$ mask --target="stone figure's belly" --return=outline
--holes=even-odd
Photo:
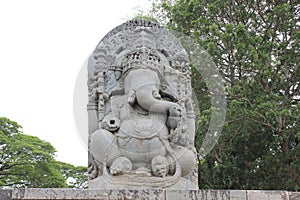
[[[146,121],[139,121],[139,122],[132,120],[128,120],[123,122],[122,123],[118,135],[117,140],[120,150],[123,155],[127,157],[134,162],[151,162],[152,158],[158,155],[162,156],[166,155],[166,151],[165,147],[163,143],[167,142],[168,129],[167,129],[166,125],[160,122],[156,121],[155,123],[149,122],[145,125]]]

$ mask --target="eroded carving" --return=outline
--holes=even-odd
[[[89,61],[88,71],[89,101],[88,107],[89,121],[89,175],[91,188],[112,189],[126,189],[130,188],[141,189],[153,188],[160,189],[197,189],[197,158],[194,146],[195,122],[191,98],[190,71],[187,54],[177,39],[169,32],[158,24],[153,22],[142,20],[133,20],[125,23],[109,32],[99,43]]]

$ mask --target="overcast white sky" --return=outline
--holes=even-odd
[[[150,8],[151,0],[100,0],[96,1],[56,0],[41,1],[37,0],[14,0],[0,2],[0,107],[0,116],[7,117],[23,126],[23,133],[36,136],[51,143],[57,149],[57,159],[75,165],[87,165],[87,151],[86,146],[77,132],[73,116],[73,93],[77,77],[82,65],[104,35],[112,29],[129,19],[140,10]]]

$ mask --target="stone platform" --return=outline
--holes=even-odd
[[[43,189],[35,188],[33,189],[22,189],[0,190],[0,200],[70,200],[96,200],[100,199],[109,200],[122,200],[141,199],[145,200],[149,199],[154,200],[183,200],[187,199],[198,200],[300,200],[300,192],[277,191],[241,190],[204,190],[192,191],[167,190],[169,191],[161,190],[89,190],[67,189]]]

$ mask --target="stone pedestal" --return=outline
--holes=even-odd
[[[188,199],[196,200],[300,200],[300,192],[276,191],[252,190],[193,190],[187,191],[173,190],[94,190],[64,189],[41,189],[35,188],[33,189],[22,189],[4,190],[0,190],[0,200],[70,200],[96,200],[100,199],[107,200],[127,200],[131,199],[133,200],[138,199],[149,200],[147,199],[156,200],[190,200]]]

